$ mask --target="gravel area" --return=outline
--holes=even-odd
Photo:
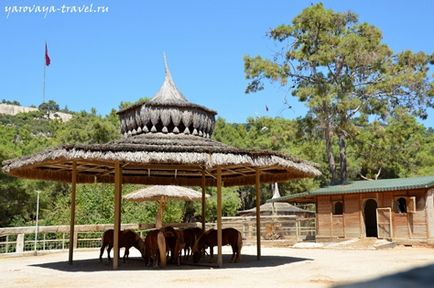
[[[281,247],[277,248],[262,248],[261,262],[256,260],[256,246],[244,246],[240,263],[229,263],[229,247],[224,247],[224,268],[214,268],[207,258],[199,265],[168,266],[166,269],[145,268],[138,252],[133,248],[130,252],[130,260],[126,263],[121,263],[119,270],[114,271],[105,257],[103,263],[98,262],[99,250],[75,251],[73,265],[67,264],[68,252],[62,252],[33,256],[0,257],[0,287],[108,287],[156,287],[160,288],[171,287],[250,287],[330,287],[352,283],[361,283],[384,276],[420,267],[427,267],[434,276],[434,248],[398,247],[380,250],[366,249],[330,249]]]

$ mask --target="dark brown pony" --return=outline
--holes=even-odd
[[[201,235],[196,241],[193,248],[193,260],[196,264],[199,260],[206,247],[210,247],[210,256],[212,260],[213,254],[213,247],[217,245],[217,230],[211,229]],[[240,258],[240,254],[242,246],[242,237],[241,233],[237,230],[233,228],[226,228],[222,230],[222,245],[231,245],[233,253],[231,259],[232,262],[238,262]]]
[[[166,241],[167,255],[168,255],[170,251],[170,262],[179,265],[181,264],[181,260],[180,256],[182,249],[184,249],[185,245],[184,238],[184,234],[182,230],[177,230],[170,226],[168,226],[160,229],[161,232],[163,232]]]
[[[125,251],[123,259],[124,263],[129,255],[129,248],[134,247],[141,252],[143,259],[145,255],[145,247],[144,242],[137,233],[131,230],[124,230],[119,232],[119,248],[125,247]],[[110,252],[113,247],[114,235],[114,231],[115,230],[111,229],[104,232],[102,239],[102,245],[100,251],[100,255],[99,257],[101,263],[102,259],[102,256],[104,252],[105,247],[107,247],[107,255],[110,262]]]
[[[156,267],[159,265],[161,267],[165,267],[167,263],[166,250],[166,242],[165,237],[163,232],[159,230],[151,230],[147,235],[144,242],[145,250],[145,255],[144,257],[145,261],[145,265],[148,265]]]
[[[180,230],[175,230],[175,245],[173,251],[172,249],[172,253],[173,263],[175,263],[179,266],[181,263],[181,253],[184,248],[185,248],[184,231]]]
[[[187,228],[182,230],[185,244],[184,251],[184,257],[187,261],[189,257],[192,253],[191,252],[195,242],[203,232],[202,228],[196,227],[192,227],[194,228]]]

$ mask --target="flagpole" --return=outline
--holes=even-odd
[[[45,91],[46,75],[46,64],[44,59],[43,67],[44,65],[43,74],[43,92],[42,90],[43,94],[42,92],[43,99],[42,103],[45,103]]]
[[[46,67],[50,65],[51,61],[48,54],[47,42],[45,40],[45,48],[44,63],[43,80],[43,89],[42,94],[43,92],[43,103],[45,103],[46,78]]]

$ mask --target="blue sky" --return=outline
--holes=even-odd
[[[106,114],[113,108],[117,109],[120,101],[134,101],[142,97],[152,97],[158,90],[164,78],[163,51],[167,54],[170,69],[176,85],[190,101],[218,111],[218,115],[231,122],[244,122],[248,116],[277,116],[292,118],[305,114],[306,109],[283,88],[276,85],[268,85],[262,93],[244,95],[247,82],[243,74],[243,55],[259,55],[270,57],[279,47],[264,35],[276,25],[288,23],[307,6],[318,1],[287,0],[247,1],[214,0],[210,1],[189,0],[181,1],[135,1],[131,0],[115,1],[82,0],[78,1],[14,1],[0,0],[0,33],[2,40],[0,74],[0,99],[17,100],[23,105],[39,105],[42,101],[44,44],[47,40],[51,62],[46,75],[46,99],[52,99],[74,111],[96,109],[101,114]],[[431,34],[434,27],[434,0],[396,1],[379,0],[373,1],[348,0],[344,1],[323,1],[325,7],[340,11],[350,10],[358,14],[361,21],[367,21],[383,30],[384,40],[395,52],[406,49],[434,53],[434,39]],[[6,13],[10,6],[53,5],[57,7],[91,5],[95,8],[99,6],[109,7],[108,13],[23,13]],[[434,127],[434,116],[430,115],[428,120],[423,122],[426,126]],[[293,109],[285,109],[285,96]],[[264,106],[270,107],[268,113]]]

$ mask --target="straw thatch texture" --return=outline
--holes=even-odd
[[[276,202],[274,203],[266,203],[260,206],[260,215],[273,215],[271,214],[280,215],[299,215],[305,217],[308,215],[313,215],[314,212],[306,210],[300,208],[285,202]],[[256,215],[256,207],[251,209],[238,211],[239,216],[252,216]]]
[[[216,112],[205,107],[188,102],[188,101],[177,88],[172,78],[166,63],[166,68],[165,79],[160,89],[152,99],[148,101],[135,104],[118,112],[121,123],[121,133],[126,136],[132,136],[143,133],[170,133],[179,134],[177,133],[191,134],[202,137],[210,138],[213,132]]]
[[[225,186],[242,185],[249,185],[255,183],[255,177],[256,169],[261,170],[261,183],[280,182],[295,178],[312,177],[321,174],[311,163],[285,155],[273,152],[244,150],[229,146],[213,140],[192,135],[176,134],[151,133],[142,134],[105,144],[85,145],[69,145],[28,156],[4,162],[3,171],[11,175],[25,178],[64,181],[71,181],[72,161],[77,162],[78,176],[77,181],[82,183],[97,182],[113,182],[114,173],[113,168],[114,162],[120,161],[123,168],[123,183],[131,183],[153,185],[161,184],[165,185],[172,184],[184,186],[200,186],[202,174],[205,173],[207,185],[215,185],[215,169],[220,165],[223,169],[222,175]]]
[[[26,178],[71,182],[73,162],[77,164],[77,183],[90,183],[95,182],[114,183],[114,163],[120,162],[122,169],[122,182],[151,185],[201,186],[203,177],[207,186],[216,185],[216,167],[222,168],[222,178],[224,186],[247,185],[254,184],[256,180],[256,173],[260,171],[260,182],[265,183],[286,181],[290,179],[318,176],[320,172],[310,163],[282,154],[274,152],[242,150],[210,139],[214,128],[216,112],[209,109],[189,102],[176,87],[166,64],[166,74],[164,82],[159,91],[150,101],[136,104],[118,112],[121,123],[121,132],[126,138],[105,144],[91,145],[67,145],[30,156],[4,162],[3,171],[11,175]]]
[[[159,201],[162,197],[166,197],[170,199],[190,201],[200,201],[202,198],[202,193],[192,189],[179,186],[171,185],[157,185],[145,188],[144,188],[126,195],[122,197],[127,200],[139,202],[144,201]]]

